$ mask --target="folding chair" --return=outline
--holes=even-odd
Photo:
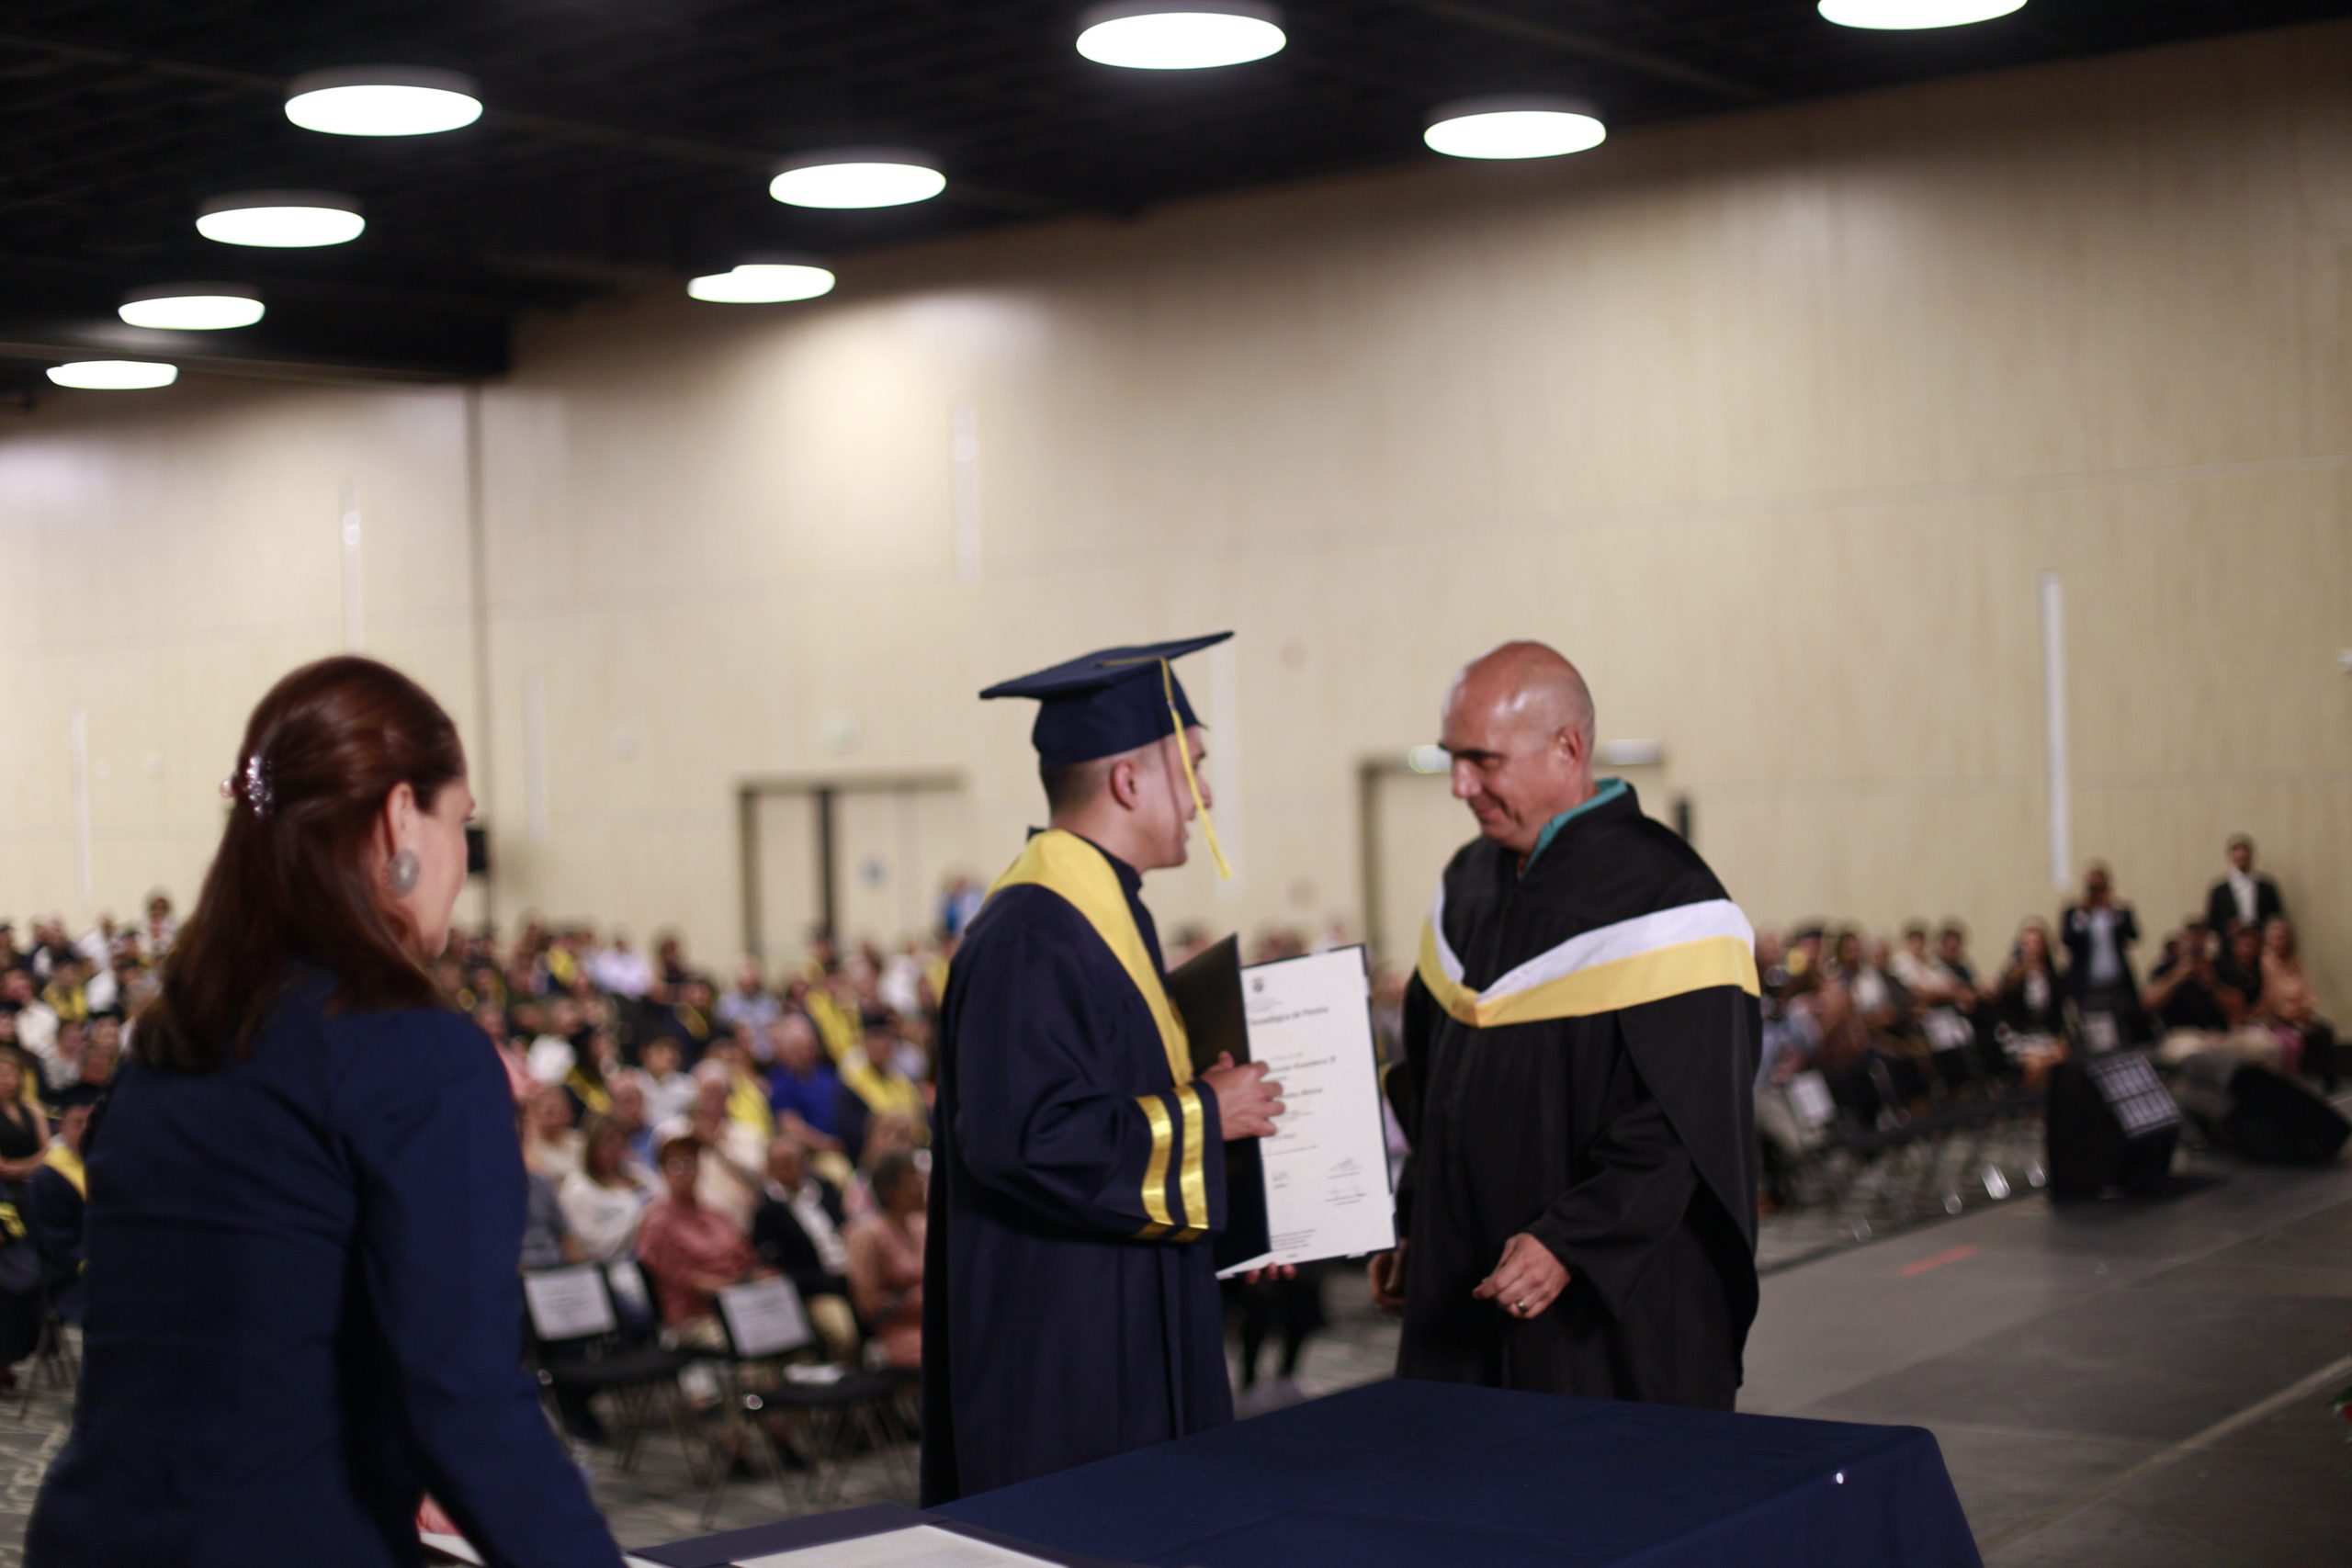
[[[841,1460],[845,1438],[855,1433],[887,1454],[892,1451],[893,1436],[888,1412],[900,1386],[895,1379],[825,1364],[787,1364],[788,1359],[818,1348],[819,1338],[797,1289],[787,1278],[776,1277],[729,1287],[716,1293],[713,1303],[729,1348],[719,1363],[725,1392],[725,1419],[735,1438],[728,1447],[741,1454],[747,1444],[781,1490],[786,1489],[783,1469],[757,1420],[765,1412],[797,1418],[809,1448],[808,1503],[824,1504],[838,1498],[842,1485]],[[710,1483],[702,1517],[706,1529],[715,1517],[729,1474],[723,1461]],[[746,1365],[772,1365],[777,1375],[773,1382],[755,1391],[746,1387],[741,1373]]]
[[[42,1318],[34,1351],[24,1382],[17,1417],[21,1421],[27,1417],[36,1388],[45,1380],[64,1391],[70,1403],[78,1389],[79,1359],[66,1337],[66,1323],[55,1305],[55,1298],[46,1286],[41,1291]]]
[[[655,1345],[630,1345],[623,1336],[615,1297],[625,1291],[612,1276],[618,1269],[633,1279],[635,1294],[644,1299],[644,1283],[634,1261],[605,1266],[587,1264],[525,1272],[524,1286],[537,1374],[560,1431],[562,1427],[558,1394],[571,1391],[587,1398],[602,1393],[611,1397],[620,1429],[618,1461],[624,1471],[635,1467],[644,1428],[657,1406],[668,1416],[694,1479],[702,1480],[701,1448],[691,1414],[678,1386],[678,1376],[690,1362],[687,1355]]]

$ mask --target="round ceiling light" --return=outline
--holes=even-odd
[[[69,363],[47,368],[47,378],[59,387],[90,389],[138,389],[165,387],[176,380],[177,367],[164,363],[120,360],[92,360]]]
[[[1076,48],[1082,56],[1098,63],[1135,69],[1187,70],[1233,65],[1269,57],[1283,49],[1287,41],[1275,8],[1241,0],[1124,0],[1120,3],[1093,6],[1081,14]]]
[[[2027,0],[1819,0],[1818,11],[1826,20],[1848,27],[1885,30],[1918,30],[1961,26],[1992,19],[2016,12],[2025,5]]]
[[[297,78],[290,85],[285,109],[288,118],[301,128],[332,134],[357,136],[402,136],[430,134],[455,130],[475,122],[483,112],[478,87],[471,78],[451,72],[400,66],[370,66],[316,72]]]
[[[842,209],[883,208],[922,201],[937,196],[945,186],[945,179],[922,155],[899,150],[857,149],[807,155],[782,165],[768,187],[772,197],[780,202],[806,208]]]
[[[126,297],[118,312],[123,321],[136,327],[185,331],[210,331],[243,327],[260,321],[266,310],[260,299],[251,291],[234,284],[200,283],[174,285],[134,290]]]
[[[228,194],[205,202],[196,222],[200,235],[219,243],[254,247],[302,248],[339,244],[356,239],[367,225],[356,202],[346,197],[311,191],[255,191]]]
[[[1452,156],[1492,160],[1532,159],[1564,155],[1593,148],[1605,139],[1605,127],[1589,106],[1569,98],[1498,98],[1465,101],[1444,106],[1432,115],[1423,138],[1431,150]]]
[[[764,261],[741,264],[727,272],[697,276],[690,280],[687,291],[692,299],[708,302],[757,304],[788,302],[816,298],[830,292],[835,285],[835,275],[825,267],[806,262]]]

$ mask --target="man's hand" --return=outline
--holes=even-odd
[[[1391,1316],[1401,1315],[1404,1309],[1405,1269],[1408,1243],[1400,1240],[1394,1250],[1374,1255],[1370,1258],[1367,1270],[1373,1302],[1378,1311]]]
[[[1522,1320],[1534,1319],[1549,1307],[1569,1282],[1570,1273],[1549,1249],[1529,1234],[1520,1233],[1509,1238],[1496,1269],[1473,1291],[1476,1299],[1496,1301],[1508,1314]]]
[[[1274,1130],[1274,1122],[1286,1109],[1281,1098],[1283,1086],[1266,1077],[1269,1068],[1264,1063],[1234,1064],[1229,1054],[1221,1054],[1216,1065],[1200,1077],[1216,1097],[1223,1139],[1227,1141],[1270,1135]]]

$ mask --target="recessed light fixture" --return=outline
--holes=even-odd
[[[1530,159],[1559,156],[1589,149],[1605,140],[1605,128],[1589,105],[1573,99],[1513,97],[1469,100],[1445,105],[1433,113],[1423,138],[1431,150],[1452,156],[1493,160]]]
[[[880,208],[918,202],[936,196],[945,187],[945,179],[922,154],[894,149],[855,149],[808,154],[783,164],[770,185],[770,195],[777,201],[799,207],[839,209]]]
[[[1099,63],[1136,69],[1184,70],[1226,66],[1266,58],[1283,49],[1286,39],[1274,7],[1236,0],[1125,0],[1091,6],[1080,15],[1077,49],[1081,55]]]
[[[1818,11],[1826,20],[1848,27],[1885,30],[1917,30],[1961,26],[1992,19],[2016,12],[2025,5],[2027,0],[1819,0]]]
[[[62,387],[89,389],[139,389],[170,386],[176,379],[177,367],[164,363],[120,360],[92,360],[68,363],[48,368],[45,375],[54,384]]]
[[[122,321],[134,327],[203,332],[248,326],[261,320],[266,310],[258,297],[240,285],[197,283],[164,286],[136,290],[126,296],[118,312]]]
[[[691,298],[710,303],[777,303],[814,299],[831,291],[836,282],[832,271],[807,261],[766,260],[741,264],[727,272],[693,277],[687,290]]]
[[[367,225],[356,202],[348,197],[322,192],[299,191],[254,191],[229,194],[208,200],[200,209],[196,227],[204,237],[223,243],[268,248],[302,248],[340,244],[357,238]]]
[[[289,86],[285,110],[289,120],[302,128],[332,134],[357,136],[402,136],[430,134],[455,130],[475,122],[483,112],[478,86],[471,78],[451,72],[403,66],[367,66],[316,72],[297,78]]]

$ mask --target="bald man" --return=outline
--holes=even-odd
[[[1399,1248],[1372,1261],[1375,1303],[1404,1317],[1399,1374],[1518,1389],[1730,1409],[1741,1380],[1741,1354],[1755,1309],[1756,1152],[1751,1092],[1759,1034],[1752,930],[1688,843],[1645,815],[1623,780],[1593,778],[1594,706],[1584,679],[1566,659],[1540,643],[1509,643],[1462,671],[1444,700],[1442,743],[1451,755],[1453,792],[1476,818],[1479,834],[1445,868],[1406,1003],[1405,1055],[1389,1086],[1413,1149],[1399,1195]]]

